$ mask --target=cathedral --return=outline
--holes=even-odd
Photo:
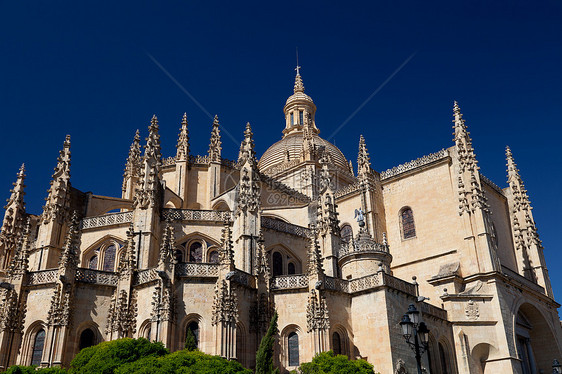
[[[255,353],[275,310],[279,316],[274,361],[285,374],[327,350],[372,363],[376,372],[450,374],[509,373],[530,374],[552,372],[553,359],[562,359],[562,330],[541,245],[528,195],[511,151],[507,147],[507,187],[499,187],[480,173],[468,128],[457,102],[453,108],[454,139],[449,147],[381,172],[371,162],[365,139],[360,137],[356,164],[350,160],[334,145],[321,137],[315,118],[316,106],[305,90],[298,67],[293,90],[283,108],[285,120],[281,138],[257,159],[252,129],[248,122],[237,160],[224,159],[221,154],[221,133],[218,116],[212,122],[208,152],[204,155],[191,155],[187,116],[182,118],[174,157],[162,158],[157,117],[151,119],[143,148],[139,131],[134,136],[125,165],[121,196],[100,196],[71,186],[71,139],[67,135],[59,155],[41,215],[25,212],[25,169],[22,164],[7,203],[0,235],[0,371],[12,365],[67,366],[81,348],[122,337],[143,338],[161,342],[172,351],[183,349],[187,334],[191,330],[201,351],[241,362],[246,367],[255,368]],[[414,321],[424,335],[420,368],[403,328]]]

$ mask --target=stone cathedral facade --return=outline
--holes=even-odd
[[[507,187],[501,188],[480,174],[468,129],[456,102],[453,109],[454,139],[450,147],[379,173],[371,162],[365,139],[361,137],[355,166],[335,145],[321,138],[315,119],[316,106],[307,94],[298,69],[293,94],[286,100],[284,135],[257,160],[251,126],[247,124],[237,161],[222,159],[220,125],[215,116],[207,155],[190,155],[188,122],[184,114],[174,157],[162,158],[157,117],[152,117],[143,150],[138,130],[131,145],[122,182],[122,197],[108,197],[82,192],[71,185],[70,136],[63,143],[41,215],[26,213],[24,201],[25,168],[21,167],[7,204],[0,238],[0,369],[13,365],[66,366],[82,347],[122,337],[143,337],[162,342],[172,350],[182,349],[188,329],[195,334],[199,350],[235,360],[252,369],[256,351],[274,310],[279,313],[279,336],[275,354],[276,364],[286,373],[326,349],[370,361],[380,373],[416,373],[414,354],[404,340],[399,323],[409,304],[415,304],[430,330],[428,351],[422,358],[427,373],[550,373],[553,359],[562,359],[562,329],[528,195],[511,152],[507,149]]]

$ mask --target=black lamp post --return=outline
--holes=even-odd
[[[422,374],[421,363],[421,357],[428,347],[429,330],[424,322],[420,322],[420,313],[416,308],[414,304],[410,304],[407,312],[403,317],[400,323],[403,333],[405,339],[408,344],[414,351],[417,364],[417,368],[418,374]],[[413,335],[413,342],[410,340]]]

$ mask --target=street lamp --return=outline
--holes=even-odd
[[[421,356],[428,349],[429,330],[424,322],[420,322],[420,313],[416,308],[414,304],[410,304],[406,313],[402,318],[400,324],[402,328],[402,332],[405,339],[408,344],[414,351],[417,365],[418,374],[422,374],[421,363]],[[409,340],[413,337],[413,342]]]

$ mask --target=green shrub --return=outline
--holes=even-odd
[[[80,351],[76,357],[72,360],[70,369],[68,371],[69,374],[112,374],[117,367],[124,364],[136,361],[142,358],[158,357],[170,353],[160,342],[152,343],[143,338],[135,339],[125,338],[112,341],[103,342],[95,346],[86,348]]]
[[[303,363],[299,368],[299,373],[304,374],[374,374],[373,366],[364,360],[350,360],[346,355],[336,355],[331,351],[323,352],[315,356],[311,363]]]
[[[6,372],[6,374],[34,374],[38,373],[45,374],[64,374],[68,373],[64,369],[55,367],[49,368],[38,368],[35,366],[11,366]]]
[[[233,361],[229,361],[221,357],[205,354],[197,350],[193,351],[181,350],[165,356],[159,357],[153,356],[139,359],[139,360],[122,365],[115,370],[115,374],[218,374],[251,374],[252,372],[244,368],[240,363]]]

